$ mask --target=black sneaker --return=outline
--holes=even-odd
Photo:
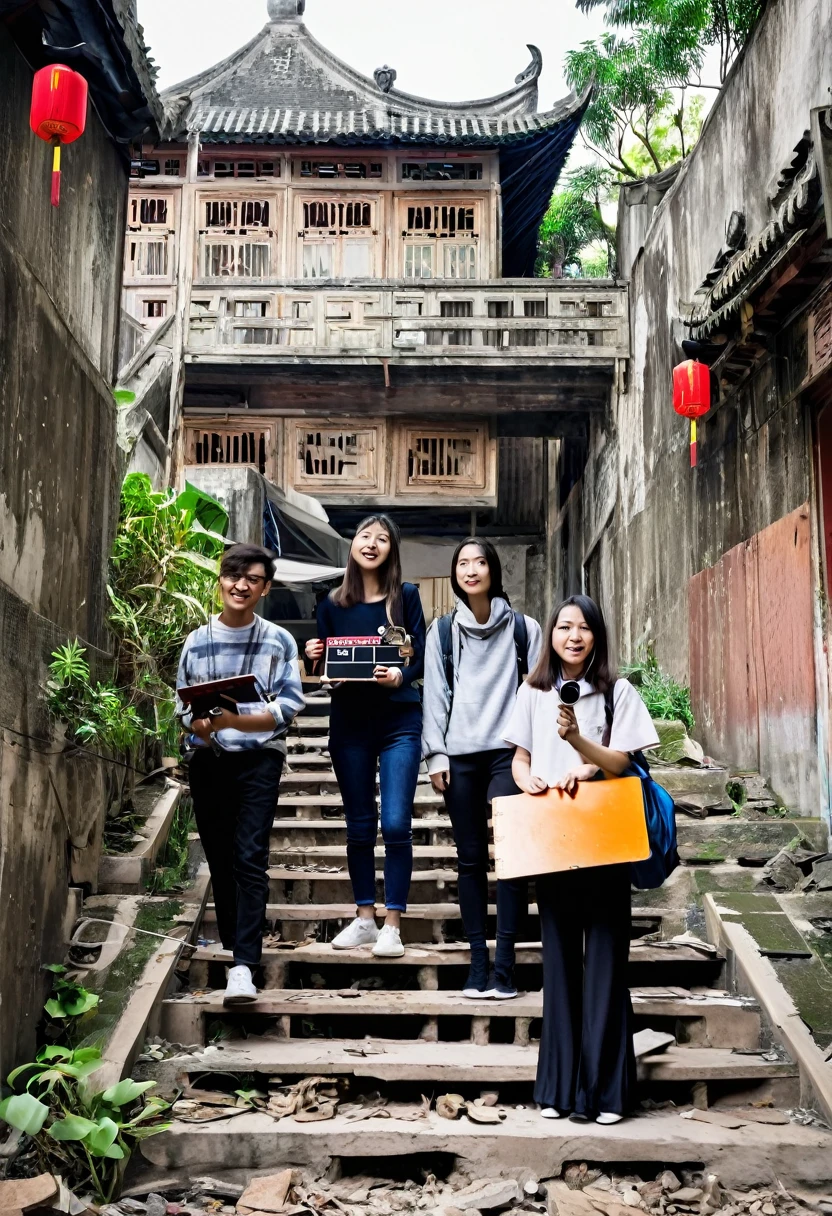
[[[490,995],[486,990],[488,986],[488,969],[489,963],[487,951],[482,953],[472,954],[470,969],[462,991],[463,996],[470,999],[483,999]]]
[[[512,976],[499,975],[493,970],[488,980],[485,996],[492,999],[505,1000],[517,998],[518,992]]]

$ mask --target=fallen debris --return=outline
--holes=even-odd
[[[650,1028],[646,1028],[637,1032],[633,1035],[633,1044],[635,1055],[637,1059],[645,1056],[660,1053],[676,1043],[675,1036],[666,1032],[657,1031]]]
[[[44,1173],[31,1178],[0,1181],[0,1213],[25,1210],[46,1205],[59,1190],[58,1183],[51,1173]]]
[[[286,1201],[292,1182],[292,1169],[285,1169],[277,1174],[252,1179],[248,1186],[236,1204],[236,1212],[242,1216],[251,1216],[254,1212],[277,1213],[283,1212]]]
[[[521,1190],[515,1179],[482,1179],[453,1194],[453,1206],[464,1212],[476,1210],[480,1211],[503,1207],[521,1198]]]

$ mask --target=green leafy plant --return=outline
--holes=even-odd
[[[41,1170],[60,1174],[73,1188],[92,1186],[101,1202],[111,1202],[123,1172],[137,1142],[166,1130],[171,1124],[160,1119],[170,1105],[158,1098],[145,1096],[156,1082],[136,1082],[128,1078],[100,1092],[88,1093],[87,1079],[101,1066],[101,1052],[97,1047],[71,1048],[53,1046],[41,1048],[35,1059],[9,1073],[8,1085],[20,1089],[0,1103],[0,1119],[31,1138]]]
[[[187,878],[190,858],[190,833],[195,830],[192,803],[189,799],[182,798],[175,811],[163,852],[155,869],[148,875],[145,885],[149,893],[156,895],[169,892],[182,885]]]
[[[583,276],[603,277],[611,273],[614,260],[614,231],[604,221],[601,204],[609,200],[615,189],[615,175],[604,166],[586,165],[567,174],[562,185],[555,191],[539,231],[538,261],[535,272],[542,277]]]
[[[98,996],[90,992],[82,985],[74,981],[65,979],[67,968],[60,964],[48,964],[43,969],[54,974],[52,995],[43,1008],[51,1018],[63,1021],[80,1018],[97,1007],[99,1000]]]
[[[652,649],[648,649],[636,662],[622,666],[621,674],[637,688],[652,718],[664,720],[681,720],[690,732],[696,727],[691,704],[690,690],[665,673],[661,671]]]
[[[116,751],[128,751],[136,747],[147,732],[140,716],[113,683],[92,680],[89,666],[85,658],[86,650],[76,639],[53,652],[49,667],[50,677],[46,685],[47,703],[52,713],[67,724],[76,740],[84,745],[100,745]]]
[[[216,600],[216,581],[228,523],[227,513],[218,501],[189,484],[182,493],[154,491],[146,474],[129,474],[122,487],[120,517],[111,560],[109,623],[116,637],[118,681],[132,704],[141,707],[155,735],[162,737],[169,755],[175,752],[178,741],[178,725],[174,713],[174,687],[179,656],[187,633],[205,621]]]

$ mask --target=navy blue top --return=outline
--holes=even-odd
[[[376,704],[383,704],[383,698],[396,702],[420,703],[420,694],[413,681],[423,679],[426,626],[418,589],[414,584],[404,583],[402,589],[403,624],[412,641],[414,654],[409,664],[402,668],[403,682],[401,686],[393,690],[368,682],[346,683],[333,690],[333,695],[342,708],[348,703],[357,707],[369,700]],[[324,641],[330,637],[361,637],[378,636],[379,630],[389,625],[385,601],[357,604],[349,608],[336,605],[328,596],[318,604],[317,615],[318,638]]]

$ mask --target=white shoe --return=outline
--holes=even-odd
[[[623,1115],[610,1112],[600,1112],[595,1121],[597,1124],[606,1125],[610,1125],[615,1124],[623,1120]]]
[[[385,924],[381,929],[372,951],[373,956],[394,958],[403,956],[405,952],[401,940],[400,929]]]
[[[559,1119],[563,1117],[560,1112],[554,1108],[549,1107],[541,1109],[541,1116],[548,1119]]]
[[[227,985],[223,1000],[224,1005],[249,1003],[257,999],[257,991],[253,983],[250,967],[243,965],[238,965],[230,968],[228,974]]]
[[[379,931],[373,918],[356,916],[352,922],[335,937],[331,943],[334,949],[350,949],[365,946],[375,943],[379,936]]]

